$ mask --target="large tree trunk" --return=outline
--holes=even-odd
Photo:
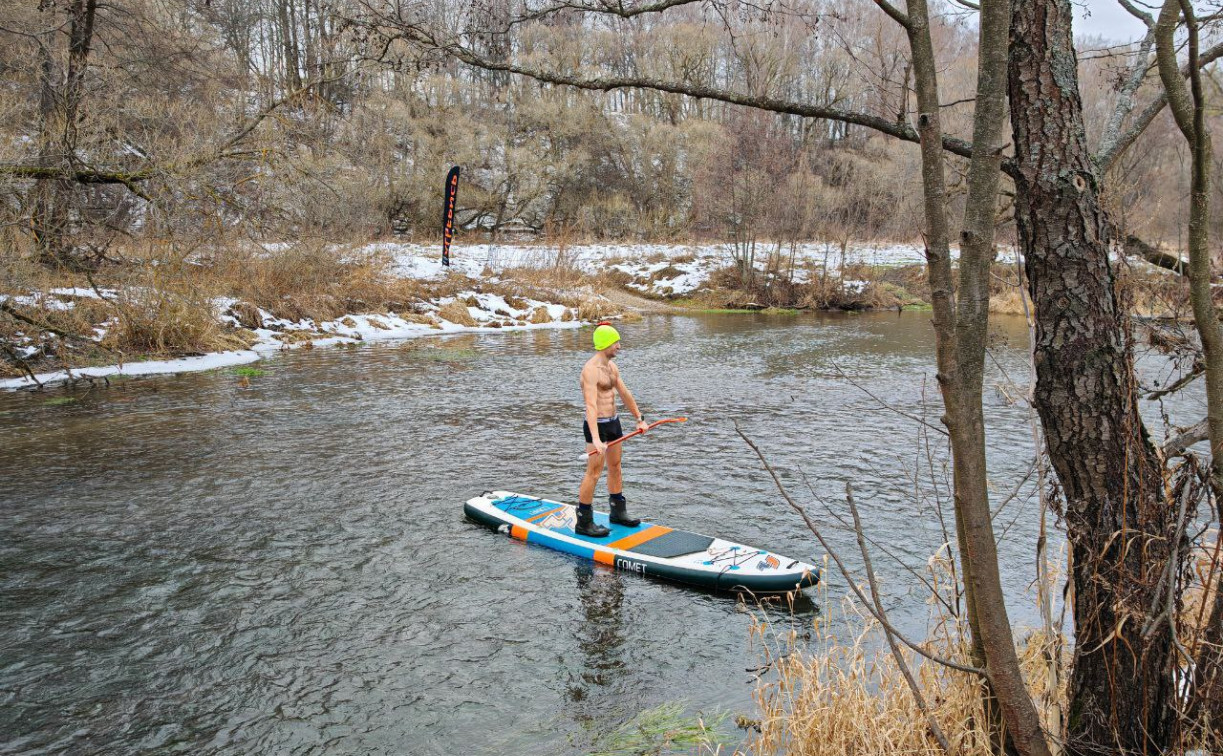
[[[1166,604],[1158,586],[1173,552],[1176,514],[1166,498],[1161,464],[1140,417],[1125,314],[1119,304],[1109,260],[1108,224],[1099,202],[1097,177],[1086,147],[1068,0],[1026,0],[1013,4],[1009,85],[1017,171],[1016,222],[1036,317],[1036,403],[1050,457],[1066,498],[1065,516],[1073,562],[1075,639],[1067,738],[1068,751],[1080,754],[1157,752],[1170,742],[1174,724],[1171,627],[1167,621],[1149,623],[1150,617]]]

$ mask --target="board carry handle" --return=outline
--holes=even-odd
[[[663,419],[648,424],[646,430],[651,430],[663,424],[686,422],[686,417],[671,418]],[[636,430],[631,433],[625,435],[613,441],[609,442],[606,446],[610,449],[611,447],[621,443],[635,436],[640,435],[646,431],[640,430]],[[581,458],[584,462],[592,456],[598,453],[597,451],[582,452]]]

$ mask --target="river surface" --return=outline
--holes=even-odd
[[[516,542],[463,520],[462,501],[494,487],[573,501],[582,472],[578,376],[591,335],[586,329],[470,335],[283,354],[262,363],[248,386],[232,371],[122,381],[107,389],[0,394],[0,753],[583,754],[641,710],[681,701],[690,713],[754,714],[752,674],[762,659],[748,638],[753,616],[802,632],[821,614],[836,613],[846,582],[829,571],[826,600],[817,591],[793,610],[746,611],[733,599],[593,567],[568,556]],[[651,419],[686,414],[688,424],[665,426],[625,447],[626,494],[633,512],[666,524],[746,542],[820,564],[824,554],[734,429],[738,422],[854,568],[860,565],[854,540],[816,498],[844,517],[844,482],[852,481],[868,533],[881,547],[920,572],[946,538],[935,503],[946,498],[943,439],[918,421],[939,425],[931,327],[927,313],[656,316],[622,326],[621,373]],[[1036,625],[1032,567],[1038,518],[1028,410],[996,387],[1027,378],[1027,332],[1022,320],[997,319],[986,396],[991,466],[1004,575],[1015,625]],[[875,554],[894,622],[922,638],[928,617],[923,588],[896,560]]]

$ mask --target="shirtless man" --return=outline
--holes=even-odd
[[[637,422],[637,430],[645,432],[648,427],[634,399],[622,379],[617,366],[611,362],[621,349],[620,335],[610,324],[600,323],[594,332],[593,341],[597,353],[587,361],[581,372],[580,383],[585,406],[585,419],[583,427],[587,452],[598,452],[588,457],[585,475],[580,488],[576,533],[590,537],[603,538],[609,535],[609,529],[595,523],[592,509],[595,487],[606,463],[608,470],[608,485],[611,522],[631,527],[639,525],[641,520],[628,517],[623,485],[621,462],[622,444],[608,449],[607,443],[624,435],[616,410],[616,392]],[[597,428],[597,433],[592,435],[591,428]]]

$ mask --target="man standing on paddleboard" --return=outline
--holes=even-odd
[[[620,335],[609,323],[600,323],[593,333],[593,343],[597,353],[586,362],[581,373],[580,382],[585,408],[584,434],[588,456],[585,475],[580,487],[577,523],[574,529],[577,534],[599,538],[608,537],[610,530],[594,522],[592,505],[596,486],[605,464],[608,471],[610,522],[631,527],[639,525],[641,520],[628,517],[626,500],[623,494],[623,483],[621,463],[622,445],[618,444],[608,448],[608,443],[622,437],[624,433],[616,409],[616,393],[637,422],[637,431],[644,433],[649,429],[634,399],[622,379],[618,368],[612,361],[621,348]]]

